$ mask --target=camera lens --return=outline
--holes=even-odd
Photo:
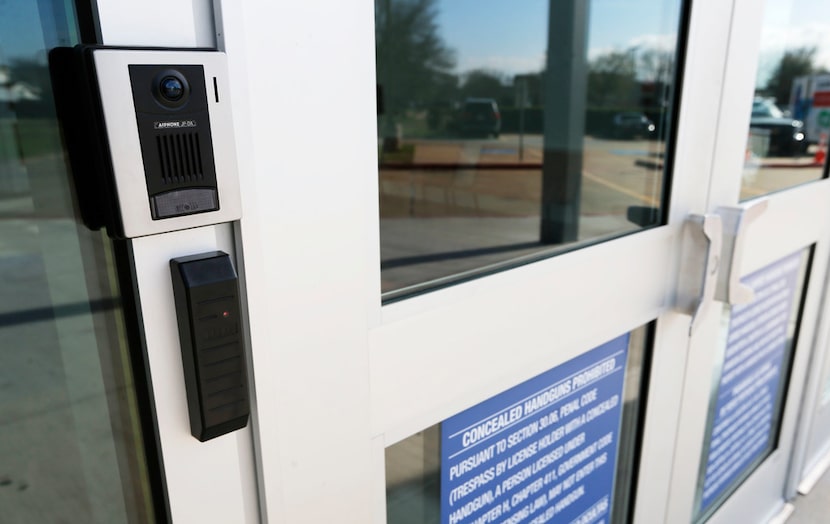
[[[159,92],[164,98],[172,102],[177,102],[183,97],[185,89],[181,80],[172,76],[167,76],[160,81],[159,86]]]

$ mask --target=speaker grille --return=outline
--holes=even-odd
[[[156,135],[156,143],[161,167],[162,183],[166,185],[172,184],[194,182],[204,180],[204,172],[202,164],[199,136],[199,132],[181,133]]]

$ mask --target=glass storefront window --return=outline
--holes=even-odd
[[[827,27],[815,21],[830,19],[830,4],[821,0],[767,0],[765,8],[759,65],[757,74],[741,189],[741,200],[746,200],[824,177],[830,132],[830,40]]]
[[[50,522],[154,522],[158,511],[153,502],[136,392],[115,265],[115,245],[102,233],[87,230],[76,216],[68,170],[53,99],[47,55],[53,47],[79,44],[77,21],[70,2],[30,1],[26,2],[0,2],[0,521],[11,523]]]
[[[498,0],[375,0],[378,101],[378,142],[382,292],[386,301],[546,257],[559,252],[662,223],[671,153],[670,136],[678,61],[681,2],[677,0],[611,0],[551,2],[535,0],[518,3]]]

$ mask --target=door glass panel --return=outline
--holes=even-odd
[[[64,153],[54,107],[47,58],[50,48],[78,44],[77,24],[70,2],[0,2],[0,497],[3,523],[50,522],[148,522],[154,519],[128,352],[113,260],[112,244],[100,233],[87,231],[76,218]]]
[[[466,420],[485,420],[484,424],[468,426],[469,432],[454,434],[446,422],[430,427],[386,449],[387,522],[391,524],[463,524],[475,522],[573,522],[573,515],[591,514],[595,517],[584,522],[627,522],[632,511],[631,499],[636,487],[636,468],[646,385],[650,328],[645,326],[459,414]],[[508,409],[492,412],[494,404],[500,406],[506,401]]]
[[[375,0],[378,97],[378,139],[382,292],[387,300],[528,262],[572,248],[662,223],[671,133],[681,0],[509,1],[499,0]]]
[[[825,169],[830,129],[830,5],[826,0],[767,0],[764,15],[760,55],[741,188],[741,199],[745,200],[825,177]]]
[[[810,250],[806,249],[784,258],[745,277],[741,280],[755,291],[755,299],[746,305],[723,306],[718,358],[713,382],[703,455],[698,480],[696,503],[697,522],[703,521],[776,449],[779,429],[796,338],[802,292],[804,288]]]

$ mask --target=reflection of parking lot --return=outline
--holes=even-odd
[[[543,137],[539,135],[503,135],[498,139],[413,140],[408,142],[409,157],[381,163],[380,176],[381,238],[384,289],[392,289],[497,263],[551,248],[539,244],[540,211],[542,200]],[[662,183],[662,152],[659,142],[644,140],[609,140],[586,137],[583,144],[578,236],[579,241],[631,231],[638,227],[626,219],[629,206],[658,206]]]
[[[381,168],[382,216],[463,216],[471,213],[480,216],[538,216],[541,199],[541,170],[543,158],[542,135],[505,135],[497,140],[411,140],[412,156],[402,163],[418,166],[415,170],[389,164],[387,169]],[[662,181],[662,158],[658,142],[642,140],[603,140],[586,137],[584,144],[581,210],[584,215],[624,215],[629,205],[656,205]],[[402,198],[406,202],[394,202]]]
[[[540,211],[542,200],[543,136],[507,134],[495,139],[410,140],[405,142],[405,154],[381,163],[380,177],[381,241],[384,289],[393,289],[495,264],[555,247],[539,244]],[[627,220],[627,212],[630,206],[659,207],[663,181],[663,151],[661,142],[646,140],[615,140],[586,136],[583,142],[579,209],[578,242],[633,231],[638,227]],[[821,178],[823,168],[815,163],[816,146],[811,146],[804,156],[758,156],[748,150],[744,168],[741,198],[746,199]]]
[[[743,200],[755,197],[822,178],[823,172],[823,167],[819,153],[819,146],[811,145],[802,156],[760,156],[753,154],[752,150],[748,148],[742,176],[741,199]]]

